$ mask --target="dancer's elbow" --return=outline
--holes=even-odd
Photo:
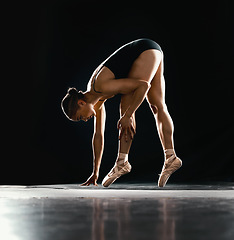
[[[140,81],[140,86],[141,88],[146,90],[147,91],[151,86],[152,85],[148,82],[143,80]]]

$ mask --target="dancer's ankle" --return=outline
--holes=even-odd
[[[165,149],[164,151],[164,155],[166,160],[170,158],[172,155],[176,155],[174,149]]]
[[[118,156],[116,160],[116,164],[122,164],[126,162],[127,160],[128,162],[128,154],[126,153],[118,153]]]

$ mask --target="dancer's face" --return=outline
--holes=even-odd
[[[79,109],[77,110],[76,114],[73,119],[73,120],[78,121],[80,120],[87,121],[92,118],[92,117],[96,115],[96,113],[93,107],[94,107],[93,104],[87,103],[86,102],[82,100],[78,100]]]

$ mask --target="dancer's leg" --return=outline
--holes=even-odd
[[[164,187],[171,174],[182,166],[182,161],[176,156],[174,148],[173,137],[174,127],[173,122],[167,109],[165,101],[165,82],[163,74],[163,56],[162,60],[156,73],[151,83],[151,87],[148,93],[147,98],[149,104],[154,115],[161,142],[163,147],[165,156],[165,160],[163,168],[158,181],[158,187]]]
[[[128,155],[132,142],[131,136],[129,132],[127,135],[127,139],[126,140],[126,136],[122,135],[121,139],[119,141],[119,149],[117,158],[114,166],[104,179],[103,178],[102,184],[104,187],[108,187],[111,184],[118,178],[122,175],[127,173],[131,171],[131,166],[129,162],[128,161]],[[126,112],[130,104],[131,96],[132,98],[133,93],[125,95],[122,95],[121,99],[120,110],[121,117],[125,112]],[[133,121],[134,129],[136,126],[135,117],[135,113],[133,116]]]
[[[122,153],[129,154],[129,152],[132,142],[131,136],[129,132],[128,131],[127,140],[123,134],[119,142],[119,153]],[[121,97],[120,110],[120,114],[122,117],[127,110],[130,104],[133,94],[134,93],[130,93],[131,94],[122,95]],[[136,130],[136,128],[135,113],[134,115],[133,113],[133,125]]]
[[[160,51],[156,50],[148,50],[144,52],[143,52],[134,63],[129,73],[128,77],[130,78],[143,79],[146,81],[151,82],[152,78],[154,77],[162,58],[162,54]],[[129,93],[131,94],[122,95],[121,100],[120,108],[120,112],[121,116],[126,112],[130,104],[134,93]],[[130,134],[128,134],[128,139],[126,142],[123,135],[121,139],[120,138],[119,147],[119,153],[124,153],[128,154],[132,143],[132,141],[130,137]],[[136,125],[135,118],[135,114],[133,114],[133,123],[135,127]]]
[[[174,149],[173,137],[174,127],[173,122],[168,111],[165,101],[165,82],[163,74],[163,57],[162,60],[156,73],[151,83],[151,87],[147,95],[147,99],[152,111],[156,121],[156,125],[158,130],[160,139],[164,150],[167,149]]]

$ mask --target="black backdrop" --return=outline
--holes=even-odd
[[[141,37],[151,38],[160,44],[164,52],[165,58],[166,101],[175,126],[175,148],[178,156],[182,158],[184,165],[172,178],[172,182],[184,182],[204,180],[234,181],[233,154],[234,145],[233,140],[234,128],[233,105],[233,37],[232,32],[234,25],[231,17],[232,11],[231,1],[211,1],[204,4],[205,1],[180,1],[124,1],[71,1],[60,1],[34,2],[27,5],[11,6],[7,22],[7,31],[8,41],[7,50],[10,67],[9,88],[4,102],[11,102],[7,110],[7,133],[3,140],[8,144],[3,150],[1,184],[33,184],[56,183],[73,183],[85,181],[92,172],[92,147],[93,119],[86,123],[74,123],[67,120],[61,111],[60,103],[68,87],[73,86],[86,91],[86,85],[93,70],[117,48],[128,42]],[[155,126],[153,117],[145,101],[137,112],[137,131],[129,157],[134,170],[118,181],[157,181],[163,162],[163,153]],[[120,98],[117,96],[106,103],[107,117],[105,136],[105,148],[100,173],[99,183],[113,165],[116,157],[118,144],[116,124],[119,118],[118,106]]]

